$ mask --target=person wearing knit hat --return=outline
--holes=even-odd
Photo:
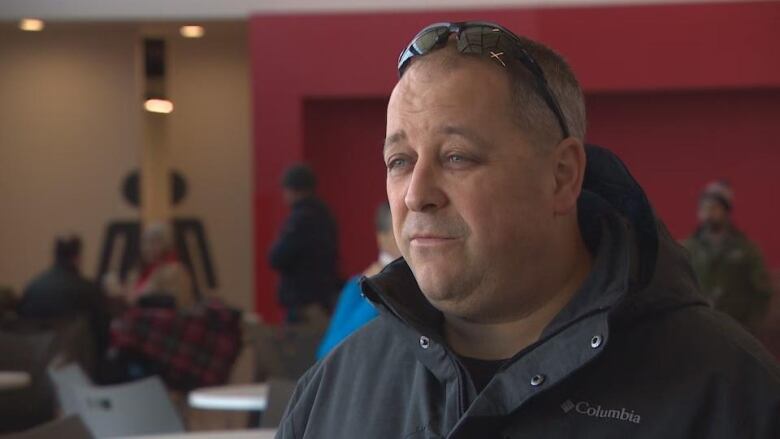
[[[760,331],[762,321],[767,309],[771,293],[770,280],[759,249],[746,235],[735,227],[731,218],[734,205],[734,193],[728,182],[724,180],[710,182],[703,190],[699,198],[698,212],[699,226],[692,236],[683,243],[690,253],[693,268],[698,278],[701,290],[712,303],[715,308],[729,315],[754,334]]]

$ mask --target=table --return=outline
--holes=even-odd
[[[120,439],[273,439],[277,429],[251,429],[249,430],[210,431],[167,434],[139,436],[125,437]]]
[[[0,371],[0,390],[6,390],[17,389],[25,387],[29,385],[31,380],[30,374],[26,372],[16,371]]]
[[[189,405],[194,408],[222,410],[246,410],[263,411],[267,408],[268,400],[268,385],[264,383],[246,384],[213,387],[208,387],[194,390],[189,394],[188,399]]]

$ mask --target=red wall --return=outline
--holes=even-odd
[[[375,244],[374,209],[386,199],[385,184],[385,168],[381,153],[385,130],[385,120],[384,113],[387,101],[383,99],[320,99],[304,101],[304,156],[320,177],[318,192],[331,208],[340,225],[341,263],[343,275],[350,276],[363,271],[371,262],[376,260],[378,251]]]
[[[776,232],[780,223],[780,198],[776,192],[780,187],[780,145],[776,131],[780,123],[780,89],[768,90],[734,90],[666,93],[630,93],[615,95],[588,95],[589,127],[589,140],[609,147],[618,153],[646,191],[657,212],[675,236],[682,239],[696,227],[696,206],[699,193],[705,184],[716,178],[726,178],[735,190],[735,222],[759,244],[772,267],[780,269],[780,234]]]
[[[398,13],[386,14],[282,15],[252,17],[250,25],[254,117],[254,188],[257,309],[267,320],[276,321],[281,315],[275,304],[276,275],[267,268],[266,253],[286,213],[277,187],[282,168],[296,160],[308,160],[320,175],[323,197],[330,203],[340,222],[344,275],[360,271],[376,254],[372,231],[373,209],[384,193],[379,143],[384,131],[384,103],[396,79],[395,64],[399,50],[420,27],[439,20],[490,19],[554,47],[570,60],[588,95],[590,140],[612,148],[625,159],[674,233],[681,236],[693,228],[695,197],[702,184],[715,176],[730,178],[737,192],[736,213],[739,224],[759,241],[774,266],[780,266],[780,240],[770,232],[780,220],[780,207],[774,194],[780,180],[780,142],[772,134],[780,123],[780,59],[777,55],[780,38],[780,3],[756,3]]]

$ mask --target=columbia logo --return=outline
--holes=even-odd
[[[566,400],[560,407],[567,414],[573,411],[581,415],[596,418],[608,418],[625,422],[631,422],[637,424],[641,423],[641,416],[633,411],[625,408],[617,409],[606,409],[599,405],[594,405],[585,401],[580,401],[575,403],[570,400]]]

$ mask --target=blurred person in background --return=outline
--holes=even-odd
[[[699,226],[692,236],[683,242],[690,253],[693,268],[698,278],[701,290],[716,308],[732,317],[754,334],[760,331],[763,319],[767,312],[771,294],[771,282],[759,248],[742,232],[736,228],[731,218],[733,207],[733,191],[727,182],[720,180],[708,184],[699,198],[698,212]]]
[[[104,295],[98,285],[81,275],[81,263],[82,241],[76,235],[56,238],[54,245],[54,264],[47,270],[33,278],[24,289],[17,311],[20,317],[35,319],[58,319],[82,316],[89,320],[94,336],[98,353],[104,352],[107,342],[107,325],[108,319],[104,311]]]
[[[104,281],[105,288],[113,294],[123,296],[130,305],[141,305],[175,307],[182,309],[190,308],[195,300],[190,272],[179,259],[173,243],[170,227],[165,222],[151,222],[144,227],[141,238],[139,263],[136,268],[132,270],[123,284],[118,282],[116,275],[110,274]]]
[[[370,302],[363,297],[360,287],[360,280],[364,277],[374,276],[390,263],[401,256],[395,240],[392,228],[392,218],[389,204],[385,202],[377,208],[375,222],[377,243],[379,250],[378,259],[374,262],[361,274],[355,276],[348,280],[341,292],[328,328],[317,352],[317,358],[322,359],[337,345],[351,334],[377,316],[378,312]]]
[[[310,319],[322,320],[330,309],[338,293],[341,284],[338,273],[338,244],[337,225],[327,206],[316,194],[316,178],[312,170],[306,165],[298,164],[292,166],[285,171],[282,180],[284,202],[292,209],[269,253],[269,260],[271,267],[280,273],[278,292],[279,303],[287,310],[287,323],[303,323]]]

